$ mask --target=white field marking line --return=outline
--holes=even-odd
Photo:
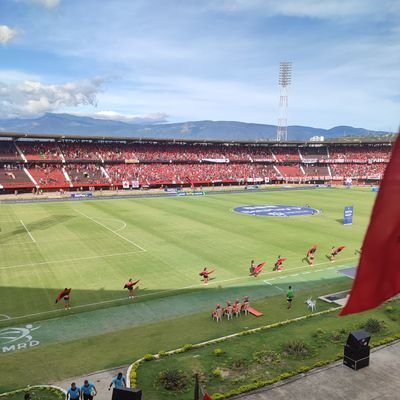
[[[11,319],[11,317],[5,314],[0,314],[0,317],[5,317],[2,319],[0,319],[0,321],[3,320],[7,320]]]
[[[20,220],[20,222],[23,226],[31,239],[35,244],[36,242],[36,241],[26,226],[22,220]]]
[[[189,289],[199,287],[204,287],[204,284],[195,284],[197,285],[192,285],[180,288],[168,289],[150,293],[135,296],[138,298],[141,297],[145,297],[177,291]],[[118,302],[128,298],[125,297],[123,298],[113,299],[104,301],[86,304],[79,305],[72,308],[82,308],[91,306],[95,306],[101,304]],[[45,311],[37,313],[29,314],[24,315],[15,317],[11,317],[10,320],[22,319],[28,317],[53,313],[61,311],[61,309],[56,309],[58,310],[53,310]],[[244,277],[240,277],[232,279],[222,280],[224,281],[214,282],[218,283],[249,278],[249,276]],[[271,280],[284,278],[292,276],[290,275],[285,275],[287,276],[282,276],[270,279]],[[332,269],[334,267],[331,267],[324,270]],[[326,264],[326,263],[321,263],[317,265]],[[303,266],[297,268],[305,268]],[[353,259],[357,257],[353,257]],[[269,283],[270,282],[264,282]]]
[[[115,233],[125,229],[127,225],[124,221],[123,224],[123,226],[113,232]]]
[[[124,221],[116,218],[100,217],[91,217],[98,220],[106,220],[117,221],[118,223],[122,223],[121,227],[115,230],[112,231],[114,232],[118,232],[125,229],[127,225]]]
[[[31,241],[27,242],[28,241],[24,242],[10,243],[1,243],[0,246],[18,246],[28,244],[33,244],[33,242]],[[51,243],[47,241],[46,241],[46,243]],[[34,242],[37,243],[39,242]]]
[[[113,257],[132,254],[137,254],[143,252],[141,251],[133,251],[131,252],[126,252],[109,254],[94,256],[83,257],[77,258],[67,259],[48,261],[36,263],[23,264],[17,265],[0,267],[0,270],[19,268],[35,266],[41,265],[52,264],[76,261],[88,260],[95,259]]]
[[[275,285],[274,285],[266,280],[264,280],[264,284],[265,283],[274,287],[281,291],[283,291],[285,290],[281,288]]]
[[[23,315],[22,316],[12,317],[11,317],[6,320],[15,320],[29,317],[36,316],[53,313],[57,312],[61,312],[64,310],[60,308],[58,308],[59,309],[45,311],[41,312]],[[83,304],[83,305],[74,306],[73,308],[75,309],[80,308],[94,306],[96,305],[109,303],[121,301],[127,299],[127,297],[122,297],[124,298],[121,298],[109,300],[99,302]]]
[[[106,229],[119,237],[129,243],[140,249],[144,252],[148,251],[147,250],[130,240],[118,233],[119,232],[114,231],[105,225],[97,221],[91,217],[75,209],[74,211],[80,214],[90,220]]]

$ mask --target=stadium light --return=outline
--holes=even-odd
[[[287,141],[287,119],[288,97],[288,87],[291,83],[292,75],[292,62],[280,62],[279,75],[280,96],[279,107],[279,115],[277,131],[277,141]]]

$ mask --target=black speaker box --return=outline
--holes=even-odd
[[[113,391],[112,396],[112,400],[141,400],[142,396],[142,390],[140,389],[126,388],[114,388]]]
[[[355,360],[349,357],[347,357],[345,356],[343,360],[343,364],[355,370],[359,370],[360,369],[368,366],[369,364],[369,357],[364,358],[359,360]]]
[[[352,347],[347,346],[349,345],[345,345],[344,348],[344,356],[345,356],[357,361],[370,356],[370,348],[369,346],[361,348],[355,349]]]
[[[368,347],[371,336],[364,330],[357,330],[359,331],[354,331],[350,333],[347,340],[346,345],[354,349],[358,349]]]

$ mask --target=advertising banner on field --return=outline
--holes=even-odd
[[[354,207],[352,206],[345,206],[344,211],[343,225],[350,225],[353,223]]]

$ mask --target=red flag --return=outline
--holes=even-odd
[[[348,302],[342,310],[340,315],[356,313],[374,308],[400,292],[400,172],[400,137],[398,137],[393,149],[391,158],[383,177],[375,203],[366,235],[364,239],[360,261]]]
[[[211,396],[209,395],[207,394],[209,393],[204,393],[203,398],[203,400],[213,400]]]

